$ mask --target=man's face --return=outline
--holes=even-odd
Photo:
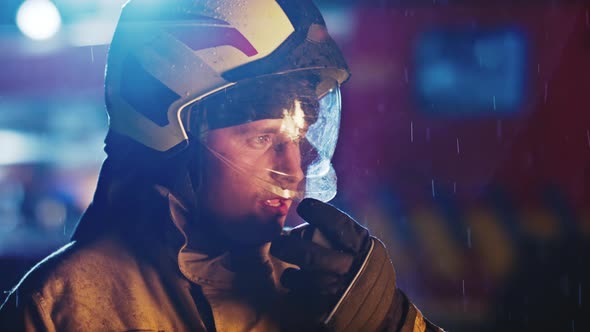
[[[288,212],[292,204],[292,200],[281,197],[268,190],[269,185],[282,189],[297,190],[302,183],[304,176],[302,169],[299,143],[305,126],[289,117],[281,119],[266,119],[235,126],[209,131],[205,143],[208,149],[205,159],[203,183],[200,191],[201,202],[205,202],[206,213],[209,220],[222,235],[238,243],[253,244],[268,242],[280,234]]]

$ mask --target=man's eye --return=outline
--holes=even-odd
[[[250,146],[254,147],[255,148],[265,148],[269,146],[271,144],[272,140],[270,136],[271,135],[261,135],[253,137],[252,137],[248,142]]]

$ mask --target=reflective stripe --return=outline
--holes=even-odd
[[[415,318],[413,332],[424,332],[426,329],[426,324],[423,316],[420,311],[416,309],[416,316]]]
[[[328,324],[340,307],[343,301],[347,296],[359,277],[364,271],[368,261],[372,254],[375,244],[373,239],[371,239],[371,245],[368,253],[364,261],[359,270],[347,288],[344,293],[340,298],[338,302],[333,309],[326,319],[324,320],[324,324]]]

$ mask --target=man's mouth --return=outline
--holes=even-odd
[[[260,202],[263,207],[268,211],[274,213],[272,214],[285,215],[287,214],[291,204],[290,205],[291,200],[290,199],[280,198],[274,197],[276,198],[267,199],[263,200]]]
[[[282,199],[268,199],[270,200],[265,200],[264,203],[265,204],[272,207],[277,207],[281,206],[282,202]]]

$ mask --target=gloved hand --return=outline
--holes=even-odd
[[[384,246],[376,239],[370,236],[368,230],[356,222],[351,217],[330,205],[314,199],[305,199],[300,204],[297,211],[301,217],[309,223],[296,228],[272,244],[271,253],[278,258],[290,263],[297,265],[300,269],[286,269],[281,278],[282,284],[291,291],[289,297],[295,307],[294,314],[300,324],[307,324],[315,322],[320,326],[332,330],[369,331],[377,329],[385,318],[391,305],[395,290],[395,272]]]

